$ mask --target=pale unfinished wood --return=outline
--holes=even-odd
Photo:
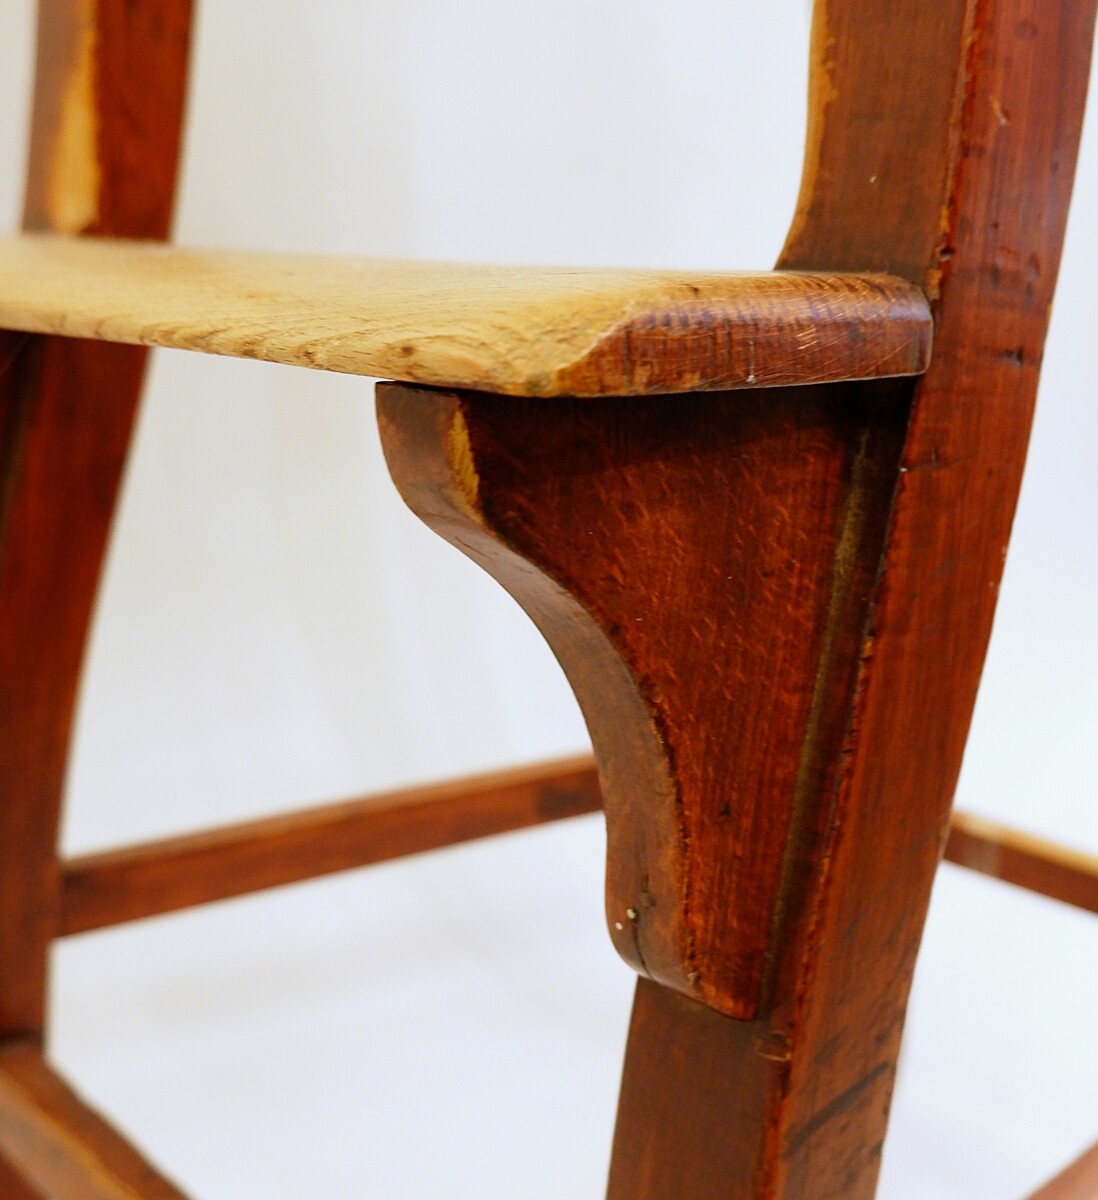
[[[1098,857],[1090,855],[968,813],[954,812],[945,856],[948,861],[1088,911],[1098,914]]]
[[[918,374],[928,366],[932,327],[927,300],[915,285],[884,275],[779,272],[715,274],[622,270],[498,267],[194,250],[137,242],[23,236],[0,241],[0,328],[201,351],[411,382],[532,396],[630,394],[767,386]]]
[[[63,863],[60,933],[69,935],[165,913],[595,811],[601,807],[601,794],[592,758],[587,755],[408,789],[81,857]]]
[[[40,1192],[54,1200],[187,1200],[184,1194],[155,1169],[54,1073],[31,1044],[16,1042],[0,1047],[0,1152]]]

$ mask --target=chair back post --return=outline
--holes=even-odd
[[[42,1037],[49,942],[57,931],[58,886],[57,832],[78,684],[91,613],[144,372],[146,351],[133,347],[8,334],[0,351],[0,1039]],[[181,136],[190,22],[190,0],[40,0],[37,65],[25,214],[27,229],[62,233],[164,238],[170,225]]]
[[[823,874],[802,918],[810,932],[784,941],[784,994],[792,1006],[791,1077],[784,1140],[776,1154],[780,1196],[871,1196],[909,985],[936,865],[948,833],[949,815],[984,659],[1022,474],[1071,192],[1094,42],[1095,0],[988,0],[926,5],[915,0],[879,5],[870,0],[821,0],[813,44],[813,110],[803,193],[781,266],[888,269],[922,284],[935,305],[935,347],[930,370],[916,383],[850,721]]]

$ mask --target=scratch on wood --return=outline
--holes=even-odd
[[[815,1115],[798,1129],[791,1130],[786,1143],[785,1152],[788,1157],[793,1157],[803,1145],[832,1120],[853,1108],[862,1096],[884,1077],[890,1076],[891,1070],[890,1063],[878,1063],[855,1083],[834,1097],[817,1111]]]

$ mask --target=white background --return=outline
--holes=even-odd
[[[52,1051],[74,1078],[200,1200],[577,1198],[601,1196],[632,982],[602,931],[600,820],[594,818],[76,940],[58,951]],[[557,666],[508,598],[401,509],[379,460],[368,381],[163,352],[157,355],[95,631],[64,834],[67,850],[89,848],[582,748],[586,734]],[[482,260],[710,267],[769,267],[788,226],[800,171],[808,17],[805,1],[567,0],[536,6],[498,0],[316,0],[308,4],[234,0],[202,9],[178,238],[204,244]],[[1004,1200],[1021,1195],[1098,1135],[1098,920],[946,867],[939,879],[917,980],[881,1195],[886,1200]],[[1085,145],[1027,480],[958,803],[1096,851],[1098,406],[1093,379],[1093,263],[1098,260],[1098,138]],[[0,0],[0,218],[16,227],[30,83],[31,3]]]

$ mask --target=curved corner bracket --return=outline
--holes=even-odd
[[[591,733],[602,779],[608,830],[607,917],[613,943],[635,970],[731,1016],[749,1020],[759,1011],[777,918],[795,901],[789,859],[811,841],[797,832],[824,818],[831,762],[843,735],[848,696],[893,475],[906,409],[906,393],[894,385],[856,385],[620,400],[529,400],[384,384],[378,388],[379,421],[389,469],[406,503],[423,521],[492,574],[520,603],[548,641],[573,686]]]

